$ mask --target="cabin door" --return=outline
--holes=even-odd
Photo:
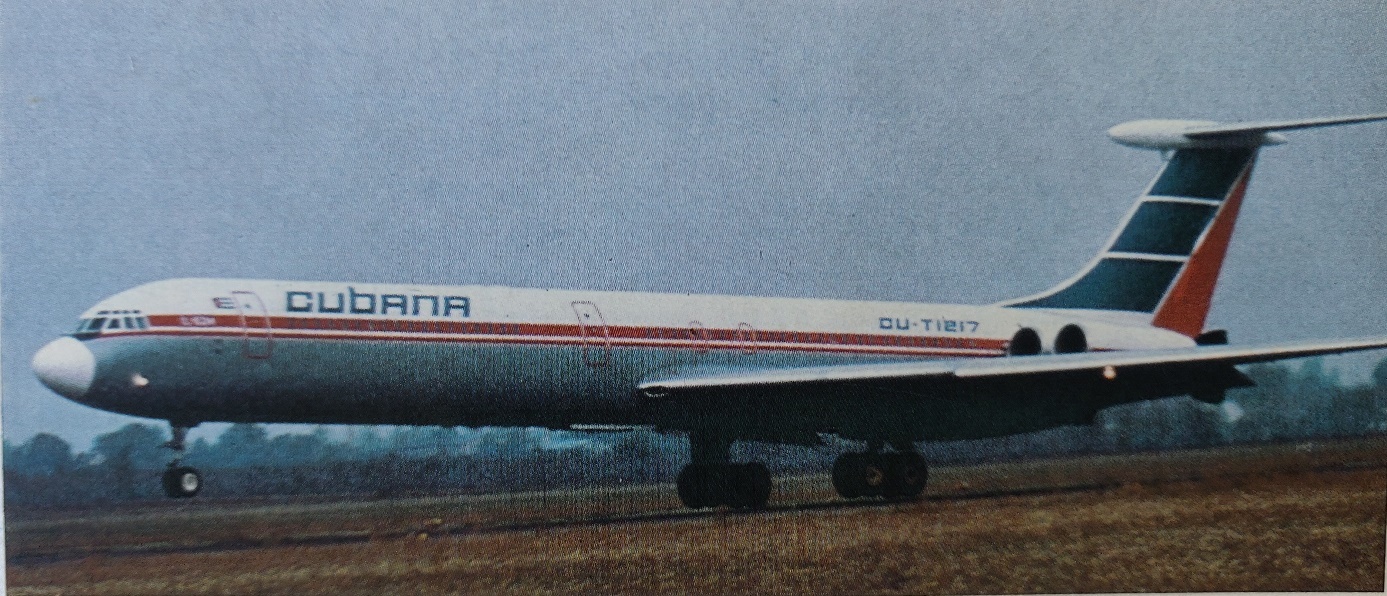
[[[243,354],[246,358],[257,359],[266,359],[270,357],[272,349],[272,333],[271,322],[265,305],[258,295],[249,291],[233,291],[233,296],[240,318],[243,335]]]
[[[738,324],[737,335],[737,342],[743,353],[748,355],[756,353],[757,349],[757,333],[754,327],[748,323],[744,322]]]
[[[608,327],[603,316],[595,303],[588,301],[574,301],[572,307],[578,320],[582,337],[582,352],[585,363],[594,368],[606,367],[610,364],[611,356],[611,342]]]

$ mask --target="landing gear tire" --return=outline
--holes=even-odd
[[[691,464],[684,467],[678,475],[677,484],[678,494],[682,503],[688,508],[697,509],[713,505],[709,489],[708,466]]]
[[[188,430],[197,424],[170,420],[170,424],[172,435],[170,441],[161,446],[172,450],[175,455],[172,461],[168,465],[162,477],[162,484],[165,494],[171,498],[189,498],[194,496],[200,491],[202,484],[200,475],[196,469],[180,465],[181,460],[186,448],[186,438]]]
[[[771,477],[767,468],[759,463],[744,464],[691,464],[684,467],[677,478],[677,488],[679,496],[684,505],[694,509],[724,505],[736,509],[760,509],[766,506],[772,486]]]
[[[862,497],[878,497],[915,499],[922,493],[927,479],[927,467],[923,457],[915,453],[848,453],[839,457],[833,466],[832,479],[835,490],[845,499],[854,499]]]
[[[195,496],[200,490],[202,484],[200,475],[193,467],[169,467],[164,473],[162,479],[163,487],[167,496],[173,498],[189,498]]]
[[[769,471],[766,466],[760,463],[745,464],[750,471],[753,498],[750,507],[757,509],[763,509],[768,502],[773,486],[772,478]]]
[[[772,482],[768,469],[760,463],[728,465],[727,483],[725,483],[726,497],[723,503],[733,508],[739,508],[761,509],[766,506],[772,486]]]
[[[845,499],[855,499],[863,496],[862,492],[856,479],[859,475],[858,468],[861,454],[844,454],[836,459],[832,472],[832,482],[837,493]]]
[[[860,493],[869,496],[884,496],[890,487],[889,474],[886,458],[879,455],[871,455],[862,458],[863,462],[859,468],[859,473],[856,478],[859,483]]]
[[[889,489],[885,495],[889,498],[898,498],[912,500],[919,498],[923,491],[927,482],[928,470],[924,457],[916,453],[897,453],[890,456],[889,467]]]

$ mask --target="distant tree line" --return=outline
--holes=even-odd
[[[204,495],[211,497],[349,494],[380,496],[449,493],[480,493],[604,486],[670,481],[687,458],[687,439],[650,432],[592,433],[525,428],[458,429],[433,427],[353,428],[336,435],[322,426],[309,433],[270,435],[262,424],[235,424],[213,441],[200,438],[190,443],[183,462],[204,471]],[[955,464],[1067,454],[1113,453],[1387,433],[1387,359],[1379,363],[1368,385],[1345,386],[1315,358],[1294,367],[1280,364],[1247,367],[1258,387],[1233,391],[1221,406],[1180,398],[1120,406],[1101,412],[1095,424],[994,439],[922,444],[922,449],[933,464]],[[4,439],[4,495],[8,505],[45,506],[163,498],[157,478],[173,454],[162,446],[170,438],[162,424],[133,423],[96,438],[89,451],[75,452],[70,444],[53,434],[40,433],[18,445]],[[840,453],[861,447],[829,436],[818,448],[741,442],[734,445],[734,459],[763,461],[776,473],[824,471]]]

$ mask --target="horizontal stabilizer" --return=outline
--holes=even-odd
[[[1331,126],[1387,120],[1387,113],[1277,121],[1236,123],[1222,123],[1192,120],[1139,120],[1122,123],[1109,129],[1108,134],[1115,142],[1132,147],[1161,150],[1254,148],[1285,143],[1286,137],[1274,133],[1282,131]]]
[[[1362,115],[1318,118],[1282,121],[1222,124],[1185,131],[1184,136],[1194,139],[1214,138],[1222,136],[1243,135],[1288,130],[1292,130],[1387,120],[1387,113]]]

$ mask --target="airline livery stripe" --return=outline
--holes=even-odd
[[[1147,194],[1210,199],[1221,199],[1225,197],[1248,162],[1256,152],[1255,148],[1240,147],[1227,149],[1180,149],[1174,153]]]
[[[844,345],[830,344],[759,344],[752,350],[741,344],[706,344],[684,341],[653,342],[649,341],[612,341],[611,348],[655,348],[706,351],[712,350],[754,352],[799,352],[915,356],[998,356],[1004,354],[1003,350],[979,348],[922,348],[903,346]],[[370,334],[289,333],[275,333],[272,339],[339,340],[364,341],[402,341],[428,343],[581,346],[585,345],[581,339],[561,337],[556,338],[495,336],[404,335],[382,333]],[[115,332],[109,335],[134,336],[222,337],[240,339],[245,335],[239,330],[181,329]],[[602,348],[605,344],[585,344],[592,347]]]
[[[1143,202],[1176,203],[1184,204],[1201,205],[1217,207],[1222,204],[1222,200],[1212,199],[1205,199],[1157,195],[1148,195],[1143,198]]]
[[[1112,251],[1104,253],[1104,257],[1112,258],[1157,261],[1184,263],[1189,257],[1157,254],[1128,252]]]
[[[1004,339],[959,337],[726,329],[686,327],[594,326],[586,328],[577,324],[552,324],[314,317],[310,318],[249,316],[243,328],[240,315],[150,315],[151,330],[119,332],[123,335],[148,335],[250,337],[269,335],[275,338],[529,344],[683,348],[696,350],[791,351],[870,353],[913,355],[994,355],[1004,351],[1008,342]]]
[[[1159,254],[1178,256],[1186,256],[1190,254],[1199,238],[1215,215],[1217,207],[1209,205],[1169,202],[1148,202],[1141,203],[1109,250],[1116,252]]]

